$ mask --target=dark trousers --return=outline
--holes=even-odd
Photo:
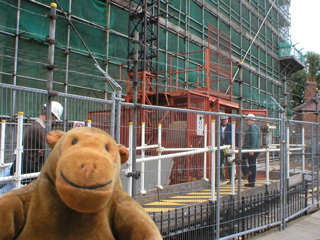
[[[229,154],[224,154],[224,153],[222,150],[220,156],[220,175],[221,173],[220,178],[223,179],[227,179],[225,170],[228,169],[229,180],[230,179],[231,181],[232,169],[232,162],[231,164],[228,160],[229,155],[230,156]]]
[[[27,162],[23,156],[22,161],[21,170],[21,174],[24,174],[38,172],[40,171],[42,166],[42,162],[38,161],[37,163],[30,162],[30,163]],[[10,174],[13,175],[16,171],[16,159],[14,159],[12,163],[12,166],[10,170]],[[41,158],[40,160],[42,160]]]
[[[21,170],[21,174],[24,174],[38,172],[40,171],[43,164],[42,164],[43,159],[41,157],[36,163],[32,162],[28,162],[25,158],[23,154],[22,156],[22,161]],[[10,174],[13,175],[16,171],[16,159],[14,159],[10,170]],[[22,179],[22,184],[28,184],[33,181],[35,180],[33,179],[24,179],[23,181]]]
[[[248,179],[249,183],[253,183],[254,184],[256,180],[256,160],[259,154],[260,153],[254,153],[254,155],[252,156],[249,155],[249,153],[243,153],[242,156],[242,173],[245,175],[251,172],[252,174]],[[248,161],[249,167],[247,164],[247,159]]]

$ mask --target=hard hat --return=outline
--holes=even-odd
[[[221,120],[222,120],[228,119],[228,116],[223,115],[222,117],[221,115]]]
[[[250,120],[255,121],[256,119],[255,120],[255,115],[253,114],[248,114],[246,117],[247,120]]]
[[[51,103],[51,112],[59,121],[61,117],[63,112],[63,107],[59,102],[53,101]],[[44,104],[45,109],[46,108],[46,104]]]

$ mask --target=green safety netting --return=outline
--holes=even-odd
[[[100,65],[105,69],[108,52],[108,73],[123,85],[125,94],[126,67],[120,72],[120,65],[126,65],[128,56],[128,28],[129,14],[125,9],[111,2],[109,17],[105,1],[93,0],[83,0],[73,1],[69,10],[69,0],[60,0],[63,9],[73,15],[72,21],[83,39],[97,58]],[[205,1],[208,7],[204,7],[197,1],[188,0],[184,1],[171,1],[161,2],[161,12],[173,15],[166,21],[179,27],[182,31],[188,30],[194,38],[207,40],[208,28],[209,23],[228,35],[232,40],[231,50],[234,57],[240,59],[244,56],[250,44],[250,40],[243,32],[248,32],[253,36],[259,27],[258,16],[251,13],[247,7],[240,6],[240,2],[227,0],[219,1]],[[36,2],[27,0],[21,0],[18,49],[17,70],[17,84],[25,86],[46,89],[46,83],[38,80],[45,80],[47,76],[47,70],[42,66],[47,63],[48,45],[45,41],[49,30],[49,20],[46,16],[49,12],[49,6],[52,0],[40,0]],[[54,75],[54,89],[65,92],[66,72],[68,68],[68,75],[69,93],[98,97],[104,97],[105,83],[103,76],[95,67],[86,50],[73,30],[70,30],[70,51],[68,56],[65,50],[68,40],[68,23],[63,15],[58,14],[56,30],[56,37],[55,64],[57,68]],[[270,27],[262,29],[257,41],[265,46],[263,50],[256,45],[253,46],[245,62],[256,69],[256,72],[243,69],[243,79],[246,84],[244,88],[244,97],[253,102],[270,102],[267,96],[272,95],[280,99],[280,88],[272,85],[270,81],[258,74],[263,73],[275,79],[279,79],[279,60],[274,57],[278,55],[278,46],[280,49],[279,54],[287,54],[289,45],[281,43]],[[18,0],[0,0],[0,71],[12,74],[14,69],[15,36],[10,34],[16,34]],[[160,42],[159,69],[164,78],[160,78],[160,86],[168,85],[169,72],[170,68],[169,63],[170,55],[202,50],[207,47],[197,42],[178,35],[162,26],[159,35]],[[172,68],[177,69],[189,67],[194,68],[204,64],[204,52],[200,52],[183,59],[173,59]],[[204,82],[205,73],[196,71],[185,74],[179,74],[178,81],[182,83],[188,81],[192,87],[197,81]],[[277,16],[275,11],[266,21],[275,28],[285,27],[286,21],[281,17]],[[264,0],[250,1],[251,7],[256,9],[260,13],[266,12],[271,5]],[[223,91],[228,91],[228,81],[212,82],[211,88]],[[12,84],[14,79],[10,75],[0,74],[0,82]],[[231,27],[227,20],[218,20],[215,10],[220,11],[225,19],[231,19],[236,27]],[[234,82],[233,87],[234,96],[240,94],[238,84]],[[107,28],[108,18],[110,26],[109,44],[107,44]],[[210,79],[214,80],[220,77],[211,74]],[[30,77],[27,82],[22,76]],[[233,66],[233,76],[237,68]],[[260,90],[267,93],[264,97]]]

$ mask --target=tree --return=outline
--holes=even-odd
[[[304,97],[305,83],[307,80],[307,78],[316,78],[317,83],[319,88],[320,84],[320,54],[313,52],[308,52],[306,56],[306,69],[301,70],[291,75],[292,87],[293,102],[292,106],[293,108],[303,103],[304,101]]]
[[[307,79],[307,74],[306,70],[303,69],[303,70],[297,72],[291,75],[291,80],[293,81],[292,86],[292,96],[293,102],[292,106],[293,108],[303,103],[304,101],[304,93],[305,83]]]
[[[318,86],[320,82],[320,54],[313,52],[308,52],[307,55],[307,67],[308,77],[312,78],[316,78],[317,80]]]

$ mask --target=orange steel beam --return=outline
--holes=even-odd
[[[170,55],[173,56],[180,56],[184,55],[191,54],[204,51],[206,50],[198,50],[196,51],[189,52],[176,54],[174,55]]]
[[[210,62],[210,49],[206,49],[206,59],[205,64],[206,68],[205,66],[206,70],[206,90],[209,91],[210,89],[210,66],[209,68],[210,64],[209,66]]]
[[[259,115],[263,115],[267,117],[268,117],[268,110],[264,110],[252,109],[244,109],[242,110],[243,114],[252,114]]]
[[[205,67],[202,69],[197,70],[199,67],[198,65],[197,67],[187,68],[183,68],[187,70],[186,71],[182,71],[180,72],[176,70],[175,74],[176,72],[176,74],[179,73],[177,74],[184,73],[197,71],[201,71],[205,69]],[[192,70],[192,69],[196,69],[196,70]],[[201,67],[203,66],[199,66]]]
[[[178,74],[180,74],[188,72],[201,71],[206,70],[206,65],[203,65],[191,68],[186,68],[173,70],[172,65],[172,58],[175,57],[201,52],[207,51],[206,50],[205,48],[204,50],[200,50],[184,53],[177,54],[171,55],[170,56],[170,68],[169,72],[170,78],[170,88],[169,92],[170,92],[174,91],[172,90],[173,84],[175,85],[175,90],[178,90],[179,83],[178,80]],[[173,75],[176,75],[176,80],[175,84],[173,82]],[[191,71],[187,71],[185,70],[189,70],[193,69],[196,68],[196,70]],[[202,68],[198,70],[199,67],[201,67]]]

